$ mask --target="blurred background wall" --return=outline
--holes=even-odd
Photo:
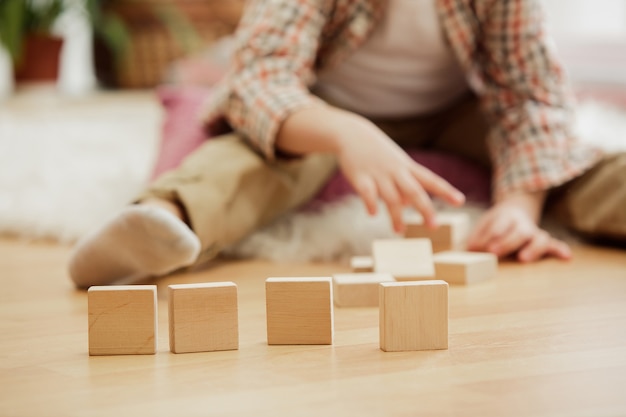
[[[559,53],[574,83],[617,84],[626,86],[626,0],[542,0],[549,20],[549,29],[554,38]],[[94,46],[88,20],[84,16],[69,9],[56,23],[54,31],[64,37],[58,86],[67,94],[80,95],[93,90],[97,85],[94,67]],[[126,14],[127,19],[138,18],[139,31],[134,32],[133,41],[136,45],[133,59],[123,71],[117,87],[128,88],[149,88],[156,83],[154,74],[150,75],[171,53],[171,42],[162,31],[154,30],[155,21],[149,22],[136,11]],[[198,23],[202,37],[206,40],[226,34],[234,28],[243,0],[114,0],[110,2],[125,14],[127,4],[170,4],[186,13],[188,21]],[[8,77],[7,58],[0,52],[0,96]]]
[[[593,83],[626,85],[626,0],[542,0],[547,14],[550,29],[564,63],[574,81],[580,83]]]
[[[555,34],[561,38],[569,39],[596,40],[626,40],[626,0],[542,0]]]

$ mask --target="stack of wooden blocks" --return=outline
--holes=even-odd
[[[494,254],[464,251],[469,232],[469,217],[462,213],[442,213],[437,216],[438,228],[429,229],[418,214],[405,218],[407,226],[404,239],[391,239],[374,241],[371,256],[353,257],[351,261],[352,274],[338,274],[333,277],[335,305],[339,307],[357,307],[378,306],[380,310],[380,347],[384,351],[446,349],[448,345],[448,284],[467,285],[495,278],[497,271],[497,258]]]
[[[352,262],[353,273],[321,277],[267,278],[266,285],[267,344],[272,345],[329,345],[333,343],[334,323],[333,307],[379,307],[380,348],[384,351],[400,351],[448,349],[448,284],[471,284],[495,277],[498,259],[492,254],[454,251],[467,235],[465,220],[443,215],[445,232],[439,229],[431,230],[409,222],[410,235],[418,232],[426,237],[374,241],[371,257],[355,257]],[[169,285],[169,336],[171,353],[181,353],[234,350],[239,348],[237,286],[233,282]],[[157,288],[152,285],[91,287],[88,292],[89,328],[89,355],[155,354],[157,350]],[[428,232],[436,239],[438,247],[449,250],[433,254],[433,244]]]
[[[423,219],[418,213],[411,213],[405,217],[406,228],[405,233],[405,238],[425,238],[430,240],[432,244],[432,249],[434,253],[445,251],[457,251],[464,250],[466,246],[470,228],[470,221],[469,216],[465,213],[444,213],[438,213],[436,218],[438,226],[435,230],[429,228],[424,224]]]

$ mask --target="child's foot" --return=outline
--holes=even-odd
[[[200,251],[200,243],[197,237],[184,222],[165,209],[147,205],[135,205],[127,208],[97,231],[87,236],[78,242],[71,257],[69,267],[70,276],[78,287],[87,287],[93,285],[105,285],[119,281],[130,282],[150,276],[164,275],[177,269],[192,264],[196,259]]]

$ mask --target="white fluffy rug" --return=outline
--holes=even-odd
[[[81,236],[128,203],[146,182],[156,153],[161,113],[154,99],[148,96],[132,97],[126,100],[110,99],[72,103],[54,101],[33,106],[22,103],[12,103],[0,109],[0,233],[17,235],[26,238],[52,238],[69,243]],[[327,260],[368,252],[373,238],[393,236],[385,210],[373,218],[368,216],[359,200],[349,197],[316,213],[299,213],[284,217],[229,250],[229,254],[294,261]],[[611,151],[626,151],[626,112],[601,103],[585,102],[579,108],[577,128],[584,140],[598,144]]]
[[[146,182],[156,154],[160,128],[161,109],[152,94],[125,93],[121,95],[103,93],[93,98],[70,99],[58,96],[52,87],[35,87],[28,89],[6,103],[0,103],[0,233],[13,234],[27,238],[53,238],[67,243],[81,236],[128,202]]]

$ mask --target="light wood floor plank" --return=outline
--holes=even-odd
[[[518,416],[581,416],[626,415],[626,251],[580,246],[574,248],[575,259],[568,263],[549,260],[533,265],[502,263],[496,279],[471,286],[449,286],[449,350],[437,351],[385,353],[378,348],[378,312],[376,308],[335,308],[335,341],[333,346],[268,346],[266,342],[264,280],[271,276],[324,276],[349,271],[349,264],[274,264],[258,260],[222,262],[210,268],[172,276],[158,281],[158,353],[150,356],[88,357],[86,292],[74,290],[65,271],[70,248],[50,243],[29,243],[6,238],[0,242],[0,416],[141,416],[278,416],[282,415],[339,416],[476,416],[495,415]],[[172,355],[168,349],[167,284],[233,280],[238,285],[240,350]]]

